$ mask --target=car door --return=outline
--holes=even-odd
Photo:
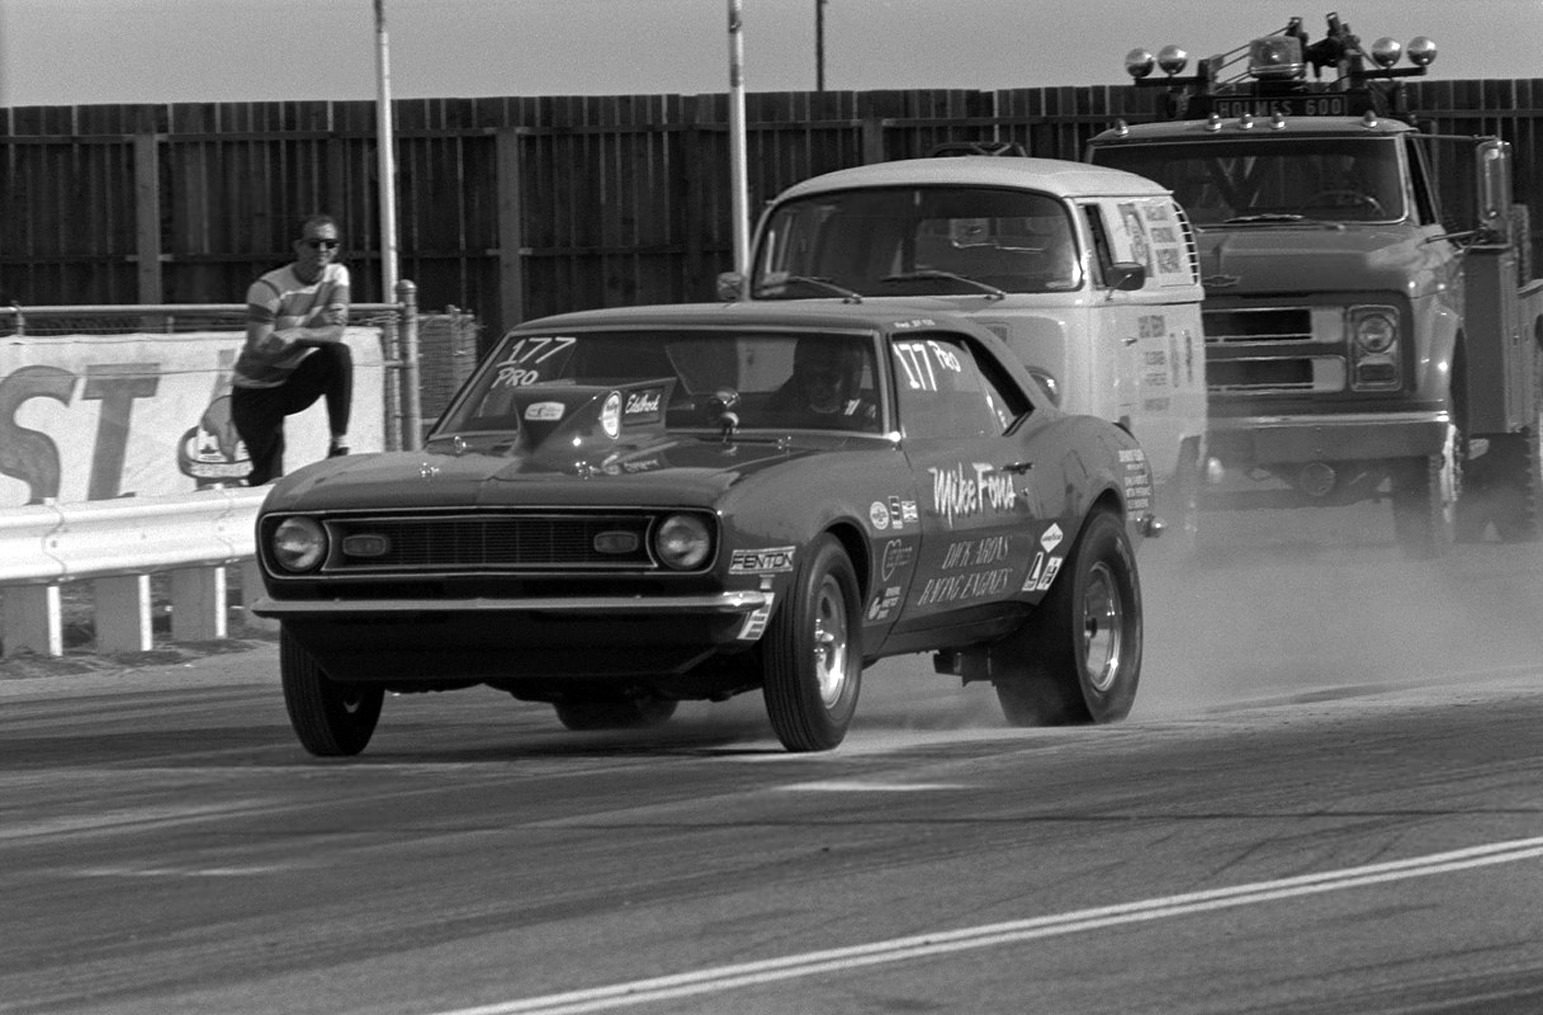
[[[1025,393],[988,378],[968,335],[940,330],[897,333],[889,340],[903,450],[915,478],[921,535],[916,564],[895,633],[912,633],[946,625],[979,624],[986,627],[1016,615],[1033,554],[1031,521],[1039,499],[1032,493],[1033,463],[1021,459],[1022,440],[1011,435],[1015,420],[1029,408]]]

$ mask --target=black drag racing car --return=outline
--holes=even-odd
[[[569,729],[638,727],[666,720],[682,699],[721,699],[759,688],[776,736],[789,751],[827,750],[841,743],[855,710],[864,667],[885,656],[933,652],[936,672],[993,682],[1008,721],[1020,725],[1116,721],[1129,713],[1137,688],[1143,648],[1142,600],[1133,546],[1157,530],[1147,458],[1133,436],[1108,421],[1060,412],[994,334],[963,319],[903,307],[735,303],[609,309],[544,318],[513,328],[485,358],[417,450],[324,459],[272,486],[256,522],[265,591],[253,611],[281,622],[281,680],[291,722],[303,746],[317,756],[359,753],[376,728],[385,692],[425,692],[488,685],[523,700],[550,702]]]

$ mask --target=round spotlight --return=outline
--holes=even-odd
[[[1374,42],[1371,51],[1372,60],[1382,69],[1389,69],[1396,65],[1402,56],[1403,48],[1399,42],[1389,37],[1381,37]]]
[[[1189,57],[1185,50],[1175,45],[1163,46],[1157,56],[1158,66],[1167,74],[1171,76],[1182,73],[1187,66]]]
[[[1129,51],[1125,57],[1125,70],[1133,79],[1141,79],[1150,75],[1155,65],[1155,58],[1147,49],[1137,48]]]
[[[1407,48],[1407,54],[1410,61],[1415,65],[1421,67],[1429,66],[1437,56],[1437,48],[1434,42],[1425,36],[1418,36],[1410,41]]]

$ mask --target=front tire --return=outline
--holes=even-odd
[[[286,628],[280,627],[280,658],[281,680],[286,707],[293,728],[303,747],[313,755],[324,757],[357,755],[367,745],[377,725],[385,691],[381,686],[332,680]]]
[[[1015,727],[1115,722],[1126,717],[1132,707],[1139,681],[1143,647],[1143,623],[1139,576],[1131,543],[1119,518],[1103,510],[1090,515],[1061,572],[1044,599],[1015,634],[993,651],[993,682],[1006,719]]]
[[[1395,538],[1405,558],[1412,560],[1431,560],[1440,558],[1451,549],[1456,539],[1459,497],[1461,493],[1461,474],[1456,451],[1458,444],[1455,428],[1450,428],[1442,453],[1408,461],[1393,474],[1392,504]]]
[[[763,695],[771,724],[783,747],[794,752],[827,750],[840,745],[855,712],[862,673],[858,585],[853,565],[838,541],[828,534],[816,541],[795,573],[790,597],[777,608],[763,646]]]

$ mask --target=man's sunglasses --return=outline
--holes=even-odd
[[[331,239],[305,238],[302,242],[307,246],[313,249],[336,249],[340,244],[340,240]]]

